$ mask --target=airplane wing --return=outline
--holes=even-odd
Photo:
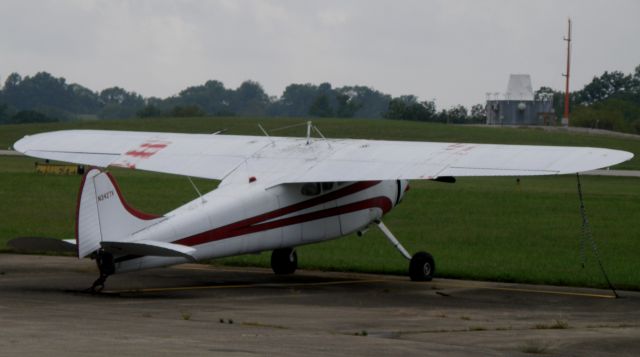
[[[632,158],[632,153],[604,148],[425,142],[413,142],[343,139],[312,139],[309,143],[303,138],[195,134],[94,130],[66,130],[27,136],[15,143],[14,149],[29,156],[101,167],[118,167],[212,179],[223,180],[223,184],[234,182],[246,182],[251,177],[269,184],[308,182],[416,179],[432,179],[444,176],[518,176],[563,174],[587,171],[614,165]]]

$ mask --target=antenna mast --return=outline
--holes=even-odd
[[[568,36],[563,40],[567,42],[566,72],[566,73],[562,75],[566,78],[565,88],[564,107],[564,113],[562,119],[562,125],[568,128],[569,124],[569,91],[570,69],[571,47],[571,33],[572,25],[570,17],[568,20]]]

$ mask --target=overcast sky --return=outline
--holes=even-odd
[[[505,92],[509,73],[531,73],[534,88],[545,85],[562,90],[565,58],[564,37],[568,15],[574,20],[572,87],[578,89],[606,70],[619,70],[629,74],[640,62],[640,0],[514,1],[424,1],[342,0],[302,1],[109,0],[101,1],[77,0],[1,0],[0,5],[0,79],[3,83],[10,72],[32,75],[39,71],[46,71],[97,91],[112,86],[120,86],[147,96],[165,97],[176,94],[187,86],[203,84],[207,79],[217,79],[233,89],[246,79],[260,82],[268,94],[279,96],[288,84],[329,82],[335,87],[346,85],[365,85],[393,95],[414,94],[423,99],[435,99],[439,109],[458,104],[470,105],[484,101],[487,92]]]

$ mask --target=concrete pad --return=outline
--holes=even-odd
[[[581,175],[599,176],[603,176],[626,177],[640,177],[640,170],[617,170],[602,169],[598,170],[594,170],[581,173]]]
[[[23,156],[25,155],[21,153],[13,150],[0,150],[0,156]]]
[[[603,290],[438,279],[430,283],[414,283],[403,277],[363,274],[301,271],[292,276],[274,276],[269,269],[217,267],[193,264],[112,276],[102,294],[93,295],[82,292],[98,275],[92,261],[65,257],[3,254],[0,259],[0,350],[2,355],[188,355],[223,355],[238,356],[261,355],[390,355],[515,356],[533,353],[567,356],[639,355],[640,349],[640,292],[621,292],[621,299],[611,298],[611,293]]]

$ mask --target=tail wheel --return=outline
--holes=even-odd
[[[431,254],[424,252],[419,252],[414,254],[410,261],[409,272],[410,277],[412,281],[431,281],[435,272],[435,262]]]
[[[271,266],[274,273],[279,275],[288,274],[293,274],[297,268],[297,254],[294,248],[282,248],[280,249],[273,250],[271,258]]]

